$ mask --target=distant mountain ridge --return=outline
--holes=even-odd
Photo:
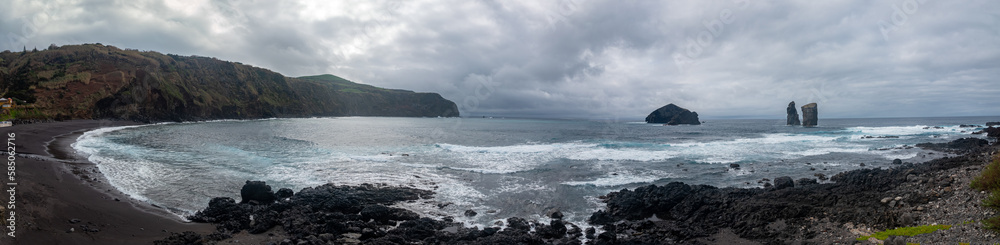
[[[224,119],[247,119],[277,117],[344,116],[459,117],[457,105],[435,93],[420,93],[404,90],[388,89],[355,83],[333,75],[323,75],[292,78],[262,68],[200,56],[182,56],[119,48],[98,44],[54,46],[45,51],[0,52],[0,93],[4,97],[13,97],[27,103],[27,107],[48,118],[69,119],[110,118],[149,122],[158,121],[182,121]]]

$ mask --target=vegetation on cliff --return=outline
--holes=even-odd
[[[983,206],[998,210],[1000,210],[1000,154],[994,154],[993,161],[984,168],[980,176],[976,177],[971,183],[971,187],[978,190],[989,192],[989,196],[983,201]],[[1000,232],[1000,216],[995,216],[983,221],[986,228],[995,231]]]
[[[417,117],[458,116],[457,105],[435,93],[417,93],[410,91],[386,89],[356,83],[331,75],[291,78],[262,68],[200,56],[182,56],[120,48],[98,44],[52,46],[45,51],[0,52],[0,95],[24,100],[24,107],[36,110],[49,119],[71,119],[108,118],[142,121],[178,121],[220,119],[244,119],[274,117],[324,116],[413,116]]]

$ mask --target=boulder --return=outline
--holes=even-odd
[[[787,116],[787,120],[786,118],[787,125],[801,125],[797,111],[797,109],[795,106],[795,102],[793,101],[788,104],[788,107],[786,108]]]
[[[276,200],[276,196],[269,185],[266,185],[266,182],[262,181],[253,181],[247,180],[241,190],[241,203],[250,203],[252,200],[259,204],[271,204]]]
[[[801,107],[802,113],[802,126],[808,127],[812,127],[818,125],[818,118],[817,103],[810,103]]]
[[[774,187],[777,189],[781,189],[794,187],[794,183],[791,177],[787,176],[783,176],[781,177],[775,178],[774,183]]]
[[[983,132],[987,133],[987,136],[990,137],[1000,137],[1000,128],[999,128],[991,126],[990,127],[983,130]]]
[[[289,198],[293,196],[294,194],[294,193],[291,189],[285,188],[280,188],[276,193],[276,197],[279,198]]]
[[[644,120],[648,123],[660,123],[670,125],[688,124],[693,125],[699,125],[701,124],[697,113],[685,109],[673,104],[669,104],[650,113]]]
[[[810,185],[818,184],[818,181],[815,179],[805,178],[801,178],[797,180],[796,179],[795,185],[799,186],[803,186]]]

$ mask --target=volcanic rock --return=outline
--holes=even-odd
[[[795,106],[795,102],[793,101],[788,104],[788,107],[786,108],[787,116],[787,120],[786,118],[787,125],[800,125],[801,123],[799,119],[799,116],[797,112],[797,108]]]
[[[930,150],[945,151],[966,151],[978,148],[984,146],[989,145],[989,141],[983,139],[973,138],[962,138],[950,142],[944,143],[924,143],[916,144],[917,147],[919,147]]]
[[[988,134],[986,135],[989,137],[1000,137],[1000,128],[999,128],[991,126],[988,128],[986,128],[982,131]]]
[[[699,125],[701,124],[697,113],[685,109],[673,104],[669,104],[650,113],[644,120],[648,123],[661,123],[669,125],[677,125],[682,124]]]
[[[285,188],[281,188],[275,194],[277,198],[288,198],[294,195],[294,193],[291,189]]]
[[[262,204],[268,204],[273,203],[276,199],[276,197],[270,186],[263,181],[250,181],[248,180],[242,188],[241,191],[241,196],[242,198],[241,203],[248,203],[252,201]]]
[[[777,189],[781,189],[794,187],[794,183],[791,177],[786,176],[782,176],[782,177],[775,178],[774,183],[774,187]]]
[[[816,126],[818,122],[818,112],[816,103],[811,103],[801,107],[802,113],[802,126],[811,127]]]

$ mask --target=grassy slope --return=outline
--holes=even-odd
[[[390,116],[455,116],[440,108],[454,106],[452,102],[440,98],[424,101],[398,100],[384,96],[413,96],[421,94],[400,90],[392,90],[354,83],[332,75],[292,78],[264,69],[207,57],[166,55],[156,52],[132,50],[97,44],[65,46],[43,51],[13,52],[0,52],[0,95],[26,100],[25,107],[37,109],[50,118],[118,118],[145,121],[174,121],[228,118],[250,118],[296,116],[330,116],[375,114]],[[376,108],[348,108],[346,103],[360,101],[378,104]],[[415,106],[421,109],[401,112],[392,109],[409,106],[396,103],[429,103]]]
[[[980,176],[977,176],[970,184],[972,188],[983,191],[987,191],[991,194],[983,201],[983,205],[996,210],[1000,210],[1000,154],[995,154],[992,162],[985,167]],[[995,216],[983,221],[986,228],[1000,233],[1000,216]]]

